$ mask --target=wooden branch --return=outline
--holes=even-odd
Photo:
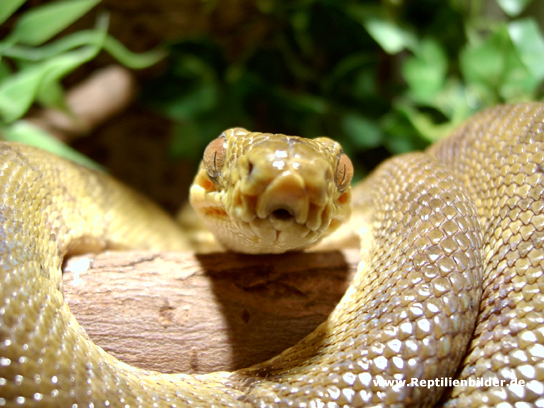
[[[229,253],[198,255],[190,253],[157,253],[113,252],[74,258],[68,261],[64,276],[64,293],[71,310],[96,344],[126,363],[140,367],[165,372],[202,373],[221,370],[232,370],[248,366],[274,356],[307,335],[326,319],[349,285],[356,269],[359,254],[354,249],[341,252],[290,253],[281,255],[252,256]]]

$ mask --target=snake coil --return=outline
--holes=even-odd
[[[306,407],[419,406],[474,407],[491,406],[523,408],[544,406],[544,105],[539,102],[495,107],[476,115],[443,141],[424,152],[395,157],[382,165],[373,175],[350,190],[346,182],[351,172],[338,144],[324,138],[316,142],[280,135],[275,137],[234,129],[208,151],[194,185],[193,205],[214,225],[226,222],[221,242],[234,241],[234,236],[248,237],[233,248],[257,253],[263,243],[279,253],[290,245],[297,234],[305,239],[300,248],[315,243],[347,217],[349,194],[352,198],[352,220],[348,223],[361,238],[361,259],[358,272],[347,293],[326,322],[299,343],[269,361],[232,373],[222,372],[203,375],[165,375],[128,366],[96,347],[65,305],[61,290],[61,262],[68,253],[123,247],[143,249],[186,250],[190,247],[182,231],[152,204],[111,179],[31,147],[10,143],[0,143],[0,407],[70,407],[293,406]],[[322,168],[326,182],[316,182],[285,168],[262,186],[261,181],[268,177],[252,154],[259,150],[275,169],[298,164],[313,177],[309,168]],[[319,153],[312,167],[281,156],[288,150]],[[223,190],[225,167],[234,183],[211,203],[200,201]],[[230,189],[241,206],[231,209]],[[232,211],[240,219],[225,221]],[[276,201],[282,195],[290,204]]]

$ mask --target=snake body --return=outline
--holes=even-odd
[[[425,151],[396,157],[381,165],[370,177],[350,190],[350,165],[337,144],[327,139],[309,142],[299,138],[252,133],[237,128],[227,132],[209,145],[194,183],[191,201],[227,248],[252,252],[276,252],[307,247],[338,227],[347,217],[352,196],[352,219],[346,224],[360,236],[361,256],[357,276],[329,319],[302,341],[271,360],[243,370],[202,375],[166,375],[127,366],[93,344],[63,301],[60,270],[63,258],[69,253],[110,248],[187,250],[189,245],[183,234],[158,208],[109,178],[22,144],[2,143],[0,151],[0,406],[63,407],[297,406],[302,407],[383,406],[542,407],[544,403],[544,107],[541,103],[500,106],[475,115],[448,138]],[[304,165],[307,155],[317,155],[312,167]],[[320,175],[312,174],[311,168],[320,168]],[[407,382],[386,384],[385,379]]]

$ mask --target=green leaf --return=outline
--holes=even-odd
[[[47,60],[43,64],[47,70],[38,89],[37,97],[40,102],[46,106],[61,109],[65,109],[64,97],[62,88],[59,83],[59,80],[78,67],[96,56],[102,47],[107,34],[108,21],[108,17],[105,13],[98,21],[97,28],[89,39],[91,45],[67,52]]]
[[[198,125],[192,120],[188,119],[174,125],[172,141],[170,148],[170,152],[173,157],[182,157],[186,158],[198,156],[202,152],[203,140],[204,138],[200,131]]]
[[[515,17],[521,13],[527,6],[533,0],[497,0],[497,2],[504,12],[511,17]]]
[[[382,132],[376,123],[361,115],[356,113],[348,113],[342,118],[341,125],[343,130],[354,143],[357,148],[366,149],[377,147],[382,142]]]
[[[434,107],[453,123],[455,124],[459,124],[477,111],[482,108],[481,102],[476,95],[473,95],[468,92],[466,87],[459,78],[450,77],[446,81],[444,86],[436,96],[433,102],[430,106]]]
[[[9,77],[12,73],[12,72],[9,66],[5,61],[1,60],[0,61],[0,83],[2,82]]]
[[[27,12],[18,20],[10,37],[18,42],[29,45],[39,45],[50,39],[83,15],[101,1],[99,0],[71,0],[69,1],[57,2],[40,6]]]
[[[540,31],[536,22],[532,17],[511,22],[507,27],[511,39],[523,63],[539,81],[544,80],[544,39]]]
[[[5,122],[9,123],[21,117],[28,109],[32,103],[36,94],[41,81],[47,69],[43,67],[32,67],[21,71],[3,81],[0,85],[0,115]]]
[[[368,52],[358,52],[349,55],[345,58],[337,62],[332,71],[325,77],[321,79],[322,86],[325,92],[330,91],[334,86],[338,86],[341,81],[344,80],[351,75],[359,73],[359,75],[368,76],[369,71],[371,71],[372,56],[370,56]],[[363,95],[368,88],[374,89],[375,84],[373,81],[369,84],[365,84],[361,86],[356,90],[354,90],[354,94],[363,93]],[[361,83],[366,82],[364,78]]]
[[[162,49],[158,49],[140,53],[134,53],[130,51],[114,38],[108,35],[104,43],[104,49],[108,52],[121,63],[129,68],[136,69],[142,69],[153,65],[162,59],[168,54]]]
[[[504,101],[509,102],[515,102],[520,100],[533,98],[538,86],[538,80],[522,62],[505,26],[500,26],[482,43],[466,48],[461,54],[460,58],[462,71],[469,87],[478,94],[485,104],[489,105]]]
[[[172,65],[172,69],[173,73],[168,80],[160,84],[153,91],[154,96],[151,96],[151,100],[154,100],[153,104],[160,108],[169,118],[176,120],[193,118],[203,113],[211,110],[215,107],[220,96],[220,88],[219,81],[213,68],[208,62],[197,56],[189,54],[182,54]]]
[[[423,103],[431,103],[438,93],[444,86],[447,70],[447,55],[439,43],[433,39],[423,39],[415,50],[415,55],[405,61],[402,67],[402,73],[410,89],[410,94],[414,100]]]
[[[97,54],[100,47],[88,46],[83,48],[65,53],[49,60],[42,64],[46,69],[46,73],[43,80],[43,86],[48,87],[50,82],[56,82],[79,66],[91,59]]]
[[[183,120],[175,125],[173,133],[173,138],[170,152],[173,157],[182,157],[191,159],[195,162],[199,161],[207,143],[222,133],[226,128],[219,120],[211,120],[210,116],[203,115],[202,117],[188,120]],[[216,115],[215,119],[220,119]]]
[[[59,39],[52,43],[37,48],[20,46],[15,46],[5,51],[5,55],[11,57],[31,61],[38,61],[50,58],[75,48],[85,45],[96,44],[98,35],[96,30],[82,30]],[[166,56],[166,52],[162,49],[154,50],[142,53],[133,53],[125,48],[125,47],[111,36],[107,36],[104,41],[103,47],[115,58],[121,63],[126,66],[133,69],[142,69],[154,64]]]
[[[84,45],[95,44],[97,32],[94,30],[83,30],[63,37],[51,43],[38,47],[32,47],[17,45],[5,50],[4,55],[8,57],[31,62],[36,62],[54,57],[62,53]]]
[[[288,91],[283,88],[277,87],[273,87],[271,90],[272,94],[280,101],[282,105],[290,109],[295,112],[314,114],[325,114],[328,108],[327,102],[321,97],[312,94]]]
[[[362,24],[373,39],[389,54],[395,54],[406,48],[411,48],[416,44],[416,39],[413,33],[403,27],[392,19],[387,17],[382,9],[376,9],[371,7],[352,4],[346,8],[350,15],[356,18]]]
[[[45,106],[67,112],[67,106],[65,102],[64,94],[64,90],[62,86],[59,81],[52,80],[45,84],[42,83],[38,91],[36,98],[39,103]]]
[[[104,171],[103,167],[61,142],[53,136],[41,129],[26,121],[22,120],[14,123],[10,126],[2,130],[2,135],[5,140],[23,143],[40,148],[67,159],[95,170]]]
[[[502,73],[504,69],[504,53],[509,52],[509,48],[508,39],[504,37],[504,32],[500,30],[480,44],[474,45],[470,45],[462,51],[460,56],[461,68],[465,78],[469,82],[481,84],[487,87],[494,88],[502,79]]]
[[[0,24],[1,24],[11,16],[26,0],[2,0],[0,3]]]
[[[384,146],[393,154],[401,154],[416,150],[423,150],[428,144],[428,142],[422,139],[420,135],[405,115],[394,110],[393,110],[381,117],[379,123],[380,127],[386,135],[383,142]]]
[[[218,90],[215,83],[210,83],[202,82],[198,87],[180,96],[174,101],[172,101],[164,107],[164,113],[170,118],[175,120],[186,119],[211,109],[216,105],[218,94]]]
[[[365,22],[365,26],[370,35],[374,38],[387,53],[391,54],[395,54],[410,46],[411,44],[411,36],[408,32],[392,22],[381,18],[370,18]]]
[[[518,54],[514,52],[506,54],[505,59],[505,68],[503,80],[499,87],[499,93],[504,101],[512,103],[534,99],[539,83],[535,76],[533,76],[526,66],[522,62]]]
[[[61,78],[83,63],[95,56],[97,52],[97,47],[89,46],[84,48],[66,53],[40,64],[27,68],[8,78],[0,84],[0,115],[5,122],[9,123],[23,116],[32,103],[35,97],[42,87],[46,87],[52,82],[56,82]]]
[[[400,112],[404,114],[418,132],[428,141],[433,142],[439,140],[449,134],[454,129],[457,124],[455,123],[449,122],[437,124],[433,122],[429,115],[421,112],[417,109],[407,103],[397,103],[395,107]]]

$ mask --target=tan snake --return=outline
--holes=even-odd
[[[191,191],[192,202],[227,248],[252,252],[275,252],[306,247],[338,227],[348,216],[350,194],[354,213],[347,225],[361,236],[360,269],[347,293],[327,321],[302,341],[270,361],[232,373],[221,372],[204,375],[164,375],[127,366],[93,344],[63,301],[60,266],[66,253],[124,247],[183,251],[189,247],[184,234],[152,204],[109,178],[24,145],[3,143],[0,152],[0,406],[73,407],[287,406],[302,407],[376,406],[455,406],[544,407],[544,248],[544,104],[532,103],[493,108],[473,117],[448,138],[424,152],[389,159],[375,173],[350,191],[351,165],[338,144],[324,138],[313,143],[296,137],[251,133],[238,128],[226,132],[209,145]],[[385,384],[384,380],[406,380],[405,386],[400,382]]]

